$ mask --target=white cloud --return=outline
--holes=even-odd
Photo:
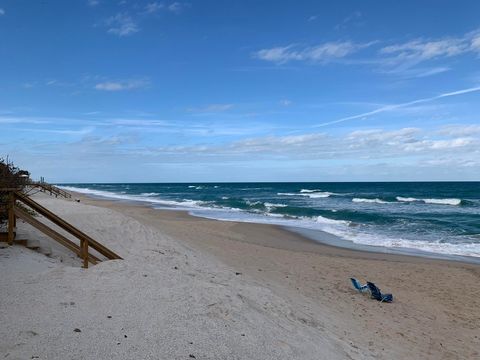
[[[403,43],[386,46],[380,49],[379,54],[388,56],[384,60],[386,66],[398,67],[398,72],[407,69],[425,61],[444,58],[448,58],[471,52],[480,52],[480,30],[467,33],[460,37],[452,37],[428,40],[422,39],[416,39]]]
[[[213,113],[226,111],[231,109],[235,105],[231,104],[210,104],[208,105],[203,107],[195,108],[191,108],[187,109],[188,112],[199,113]]]
[[[474,142],[474,138],[455,138],[457,139],[445,140],[435,140],[430,142],[430,148],[433,149],[446,149],[462,147],[468,146]]]
[[[280,64],[286,63],[292,61],[306,61],[318,63],[324,63],[345,57],[373,44],[374,43],[359,44],[355,44],[349,41],[343,42],[329,42],[309,47],[302,47],[295,45],[290,45],[283,47],[278,47],[259,50],[252,55],[256,58]]]
[[[42,125],[47,124],[52,122],[47,120],[42,119],[25,117],[17,116],[0,116],[0,124],[38,124]]]
[[[182,12],[185,8],[189,6],[189,4],[187,3],[174,2],[168,6],[168,10],[174,13],[178,14]]]
[[[314,160],[329,160],[350,159],[355,162],[364,159],[374,160],[387,159],[391,161],[401,158],[408,162],[413,162],[419,159],[432,160],[441,156],[446,158],[457,157],[467,160],[478,156],[478,148],[480,144],[480,137],[437,138],[432,132],[414,128],[405,128],[389,131],[378,129],[355,131],[345,135],[334,136],[324,133],[316,133],[296,135],[255,137],[232,142],[221,145],[170,146],[148,149],[149,155],[166,154],[173,157],[189,156],[188,161],[195,162],[204,159],[211,161],[241,161],[249,159],[253,153],[257,159]]]
[[[281,105],[284,106],[289,106],[293,104],[294,103],[290,100],[286,99],[282,99],[280,102]]]
[[[117,35],[121,37],[130,35],[135,33],[139,31],[139,29],[137,25],[130,15],[123,13],[119,13],[107,19],[105,23],[108,28],[107,32],[113,34]]]
[[[480,32],[478,33],[472,37],[471,45],[471,49],[474,51],[478,52],[480,55]]]
[[[428,69],[416,69],[412,72],[413,77],[421,78],[430,76],[435,75],[446,72],[451,70],[450,67],[444,66],[438,66],[440,67],[435,67]]]
[[[100,1],[98,0],[88,0],[87,2],[88,6],[94,7],[100,4]]]
[[[95,84],[95,89],[105,91],[119,91],[130,90],[147,87],[149,85],[149,81],[142,79],[138,79],[134,80],[114,81],[107,81]]]
[[[34,88],[36,85],[36,83],[34,82],[26,82],[28,83],[23,83],[22,86],[23,88],[28,89]]]
[[[445,126],[438,131],[438,133],[442,135],[453,136],[469,136],[476,135],[480,134],[480,125],[448,125],[450,126]]]
[[[3,8],[0,8],[0,16],[6,15],[4,14],[6,13],[5,10]]]
[[[429,41],[415,40],[402,44],[392,45],[385,47],[380,50],[381,54],[393,55],[396,57],[391,59],[393,61],[409,61],[417,63],[422,61],[440,57],[449,57],[461,54],[469,49],[468,44],[462,39],[445,39],[443,40]]]
[[[157,2],[153,2],[146,5],[145,10],[148,13],[154,13],[159,11],[165,8],[165,5],[161,3]]]
[[[450,70],[450,66],[444,64],[440,65],[417,67],[421,63],[448,59],[473,52],[480,56],[480,28],[458,37],[448,37],[433,39],[425,39],[419,38],[400,43],[392,44],[378,48],[374,58],[354,59],[347,58],[363,49],[379,43],[379,40],[365,43],[354,43],[350,41],[334,41],[311,46],[307,46],[296,44],[260,49],[252,54],[254,58],[279,64],[300,61],[323,64],[334,61],[350,64],[375,66],[375,70],[385,73],[400,75],[409,78],[419,78],[436,75]],[[342,23],[337,25],[337,29],[361,17],[361,13],[357,12],[344,19]],[[309,21],[316,19],[312,17]]]

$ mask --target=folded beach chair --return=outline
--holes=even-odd
[[[350,278],[351,281],[354,288],[360,292],[366,292],[368,290],[368,286],[365,284],[366,285],[361,285],[361,284],[358,280],[354,278]]]
[[[377,301],[384,302],[392,302],[393,300],[393,295],[391,294],[382,294],[380,290],[375,284],[371,282],[367,282],[367,286],[371,293],[372,298],[376,299]]]

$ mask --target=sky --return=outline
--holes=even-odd
[[[201,0],[180,1],[88,0],[0,0],[0,157],[8,157],[38,179],[41,175],[51,182],[202,182],[267,181],[419,181],[480,180],[480,2],[434,0],[334,1]]]

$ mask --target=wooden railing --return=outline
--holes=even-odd
[[[83,261],[83,267],[88,268],[88,263],[96,264],[102,260],[88,252],[90,247],[108,259],[122,259],[121,257],[109,249],[78,229],[19,191],[8,191],[8,202],[7,206],[8,216],[8,243],[13,244],[15,235],[14,230],[17,217],[23,220],[39,230],[54,240],[76,253]],[[79,245],[42,222],[36,219],[23,208],[17,205],[17,201],[22,203],[27,206],[79,240]],[[15,190],[13,189],[1,189],[4,194],[6,190]]]
[[[52,195],[59,196],[66,198],[71,198],[71,194],[53,185],[43,182],[38,182],[32,181],[28,183],[28,186],[38,188],[42,191],[45,192],[49,192],[51,196]]]

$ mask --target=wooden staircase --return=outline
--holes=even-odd
[[[32,181],[28,183],[28,186],[32,188],[37,188],[41,191],[49,194],[56,197],[60,196],[61,197],[66,198],[68,199],[72,197],[71,194],[53,185],[43,182],[38,182]]]
[[[11,246],[15,241],[15,233],[16,219],[20,218],[62,245],[68,248],[82,258],[84,268],[88,268],[89,263],[95,264],[102,261],[99,257],[89,252],[89,248],[95,250],[99,255],[111,260],[116,259],[122,259],[121,257],[83,232],[50,211],[26,195],[18,191],[8,191],[8,203],[6,211],[8,211],[8,231],[6,234],[6,239]],[[23,207],[18,206],[17,202],[21,203],[42,216],[77,239],[79,243],[73,241],[57,231],[50,226],[40,221],[33,216]],[[5,189],[0,189],[3,193]],[[19,243],[24,240],[18,240]],[[2,238],[0,235],[0,242]]]

